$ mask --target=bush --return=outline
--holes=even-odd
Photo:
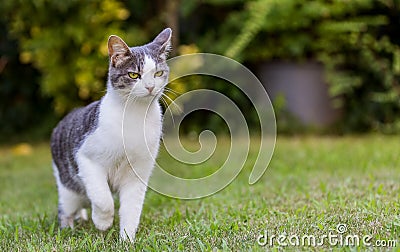
[[[181,1],[179,7],[176,0],[160,2],[104,0],[82,1],[75,0],[57,1],[46,0],[40,1],[4,0],[0,6],[0,21],[3,26],[2,35],[2,55],[10,55],[17,66],[7,68],[1,76],[0,96],[5,99],[1,104],[0,120],[11,121],[0,128],[25,128],[26,122],[39,117],[49,108],[49,99],[44,99],[40,95],[50,98],[58,115],[63,115],[74,107],[84,105],[104,95],[108,63],[106,41],[110,34],[120,35],[131,45],[146,43],[168,23],[174,24],[179,14],[180,27],[174,34],[175,46],[179,36],[182,46],[181,54],[188,48],[192,51],[212,52],[226,55],[241,61],[250,66],[256,66],[261,62],[279,59],[299,62],[313,60],[324,64],[332,96],[341,97],[339,104],[345,113],[341,126],[343,132],[365,131],[376,129],[385,132],[400,132],[399,78],[400,74],[400,36],[398,32],[400,11],[400,3],[396,1],[381,1],[365,0],[343,1],[257,0],[253,1],[233,0]],[[240,92],[222,83],[215,85],[215,89],[243,102],[245,108],[248,102],[240,98]],[[16,89],[27,94],[24,99],[25,109],[21,109],[14,103],[21,100],[9,94],[19,93]],[[181,93],[190,88],[190,83],[181,82],[175,86]],[[18,84],[22,81],[33,85]],[[212,86],[211,81],[205,85]]]
[[[234,57],[249,62],[271,61],[276,59],[301,62],[311,60],[317,60],[325,65],[327,82],[329,83],[332,96],[341,98],[336,105],[344,109],[344,117],[340,127],[343,132],[366,131],[373,129],[385,132],[400,132],[400,35],[396,31],[400,24],[400,3],[368,0],[344,1],[314,1],[310,2],[287,0],[280,1],[270,0],[247,1],[245,11],[240,11],[232,14],[231,20],[242,18],[247,20],[241,28],[241,32],[225,52],[227,56]]]
[[[29,131],[32,135],[34,126],[41,124],[44,118],[47,119],[52,112],[50,100],[43,97],[40,93],[39,82],[39,72],[29,65],[24,65],[19,62],[18,51],[18,42],[7,38],[7,34],[6,27],[0,22],[0,101],[0,141],[10,141],[13,136],[19,135],[24,131]],[[47,133],[48,127],[39,134],[40,136],[43,132]]]

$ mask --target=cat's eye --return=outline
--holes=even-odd
[[[142,76],[138,73],[130,72],[128,72],[128,76],[133,79],[137,79],[141,77]]]
[[[157,71],[154,75],[154,77],[161,77],[164,73],[164,71]]]

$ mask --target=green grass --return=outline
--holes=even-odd
[[[35,145],[33,153],[27,156],[16,156],[6,147],[0,148],[0,251],[103,251],[148,250],[164,251],[189,250],[195,251],[226,250],[238,251],[247,250],[264,251],[271,248],[268,244],[264,247],[257,244],[257,237],[267,231],[269,235],[312,235],[320,237],[331,232],[335,233],[337,224],[347,224],[347,234],[362,236],[370,234],[373,243],[377,240],[397,240],[397,248],[385,248],[391,250],[400,250],[400,136],[371,136],[338,138],[320,137],[278,138],[275,152],[268,170],[257,184],[251,186],[247,183],[250,170],[249,164],[254,160],[254,153],[250,153],[250,161],[247,166],[234,182],[224,190],[211,197],[199,200],[178,200],[165,197],[151,191],[147,194],[135,245],[120,243],[118,239],[118,221],[116,216],[114,226],[111,230],[104,232],[97,231],[91,222],[77,224],[75,230],[65,229],[60,231],[57,226],[56,216],[57,210],[57,198],[49,151],[47,144]],[[218,163],[212,159],[202,166],[204,170],[213,170]],[[355,250],[345,246],[331,246],[325,242],[324,248],[343,250]],[[291,247],[291,249],[300,250],[322,249],[308,246]],[[161,153],[161,159],[166,158],[165,153]],[[357,249],[365,250],[363,246]]]

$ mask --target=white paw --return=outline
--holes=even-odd
[[[73,216],[68,216],[70,217],[65,216],[61,216],[63,217],[60,217],[60,225],[61,229],[69,227],[70,228],[74,228],[74,220]]]
[[[104,231],[111,227],[111,226],[113,223],[114,215],[113,211],[101,211],[93,209],[92,218],[93,221],[97,229]]]
[[[82,208],[81,210],[77,211],[76,215],[75,216],[75,220],[86,221],[88,220],[88,214],[86,209]]]
[[[80,214],[80,216],[81,220],[86,221],[88,220],[88,214],[86,209],[81,209]]]
[[[122,241],[130,242],[133,243],[135,239],[135,232],[133,231],[128,231],[125,229],[121,229],[120,232],[120,237]]]

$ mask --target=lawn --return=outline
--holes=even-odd
[[[222,191],[212,196],[199,200],[176,200],[148,191],[135,245],[120,243],[118,239],[118,223],[117,216],[112,230],[104,232],[97,231],[91,222],[78,224],[74,230],[66,229],[60,231],[57,226],[57,196],[51,168],[50,154],[47,143],[33,145],[33,152],[23,156],[16,155],[8,146],[0,147],[0,251],[111,251],[134,250],[166,251],[189,250],[195,251],[228,250],[237,251],[248,250],[263,251],[288,245],[295,250],[325,249],[354,250],[339,241],[347,236],[360,237],[360,250],[367,248],[362,242],[365,238],[371,249],[381,250],[373,245],[397,243],[397,247],[383,247],[389,250],[400,250],[400,136],[388,136],[372,135],[344,137],[278,137],[274,155],[269,167],[260,181],[251,187],[248,183],[248,178],[255,155],[251,152],[245,168],[235,181]],[[312,236],[323,243],[313,247],[304,240],[305,235],[308,239]],[[212,159],[201,167],[205,170],[214,170],[217,163]],[[337,239],[328,241],[328,234],[336,235]],[[161,152],[160,159],[166,158],[166,154]]]

